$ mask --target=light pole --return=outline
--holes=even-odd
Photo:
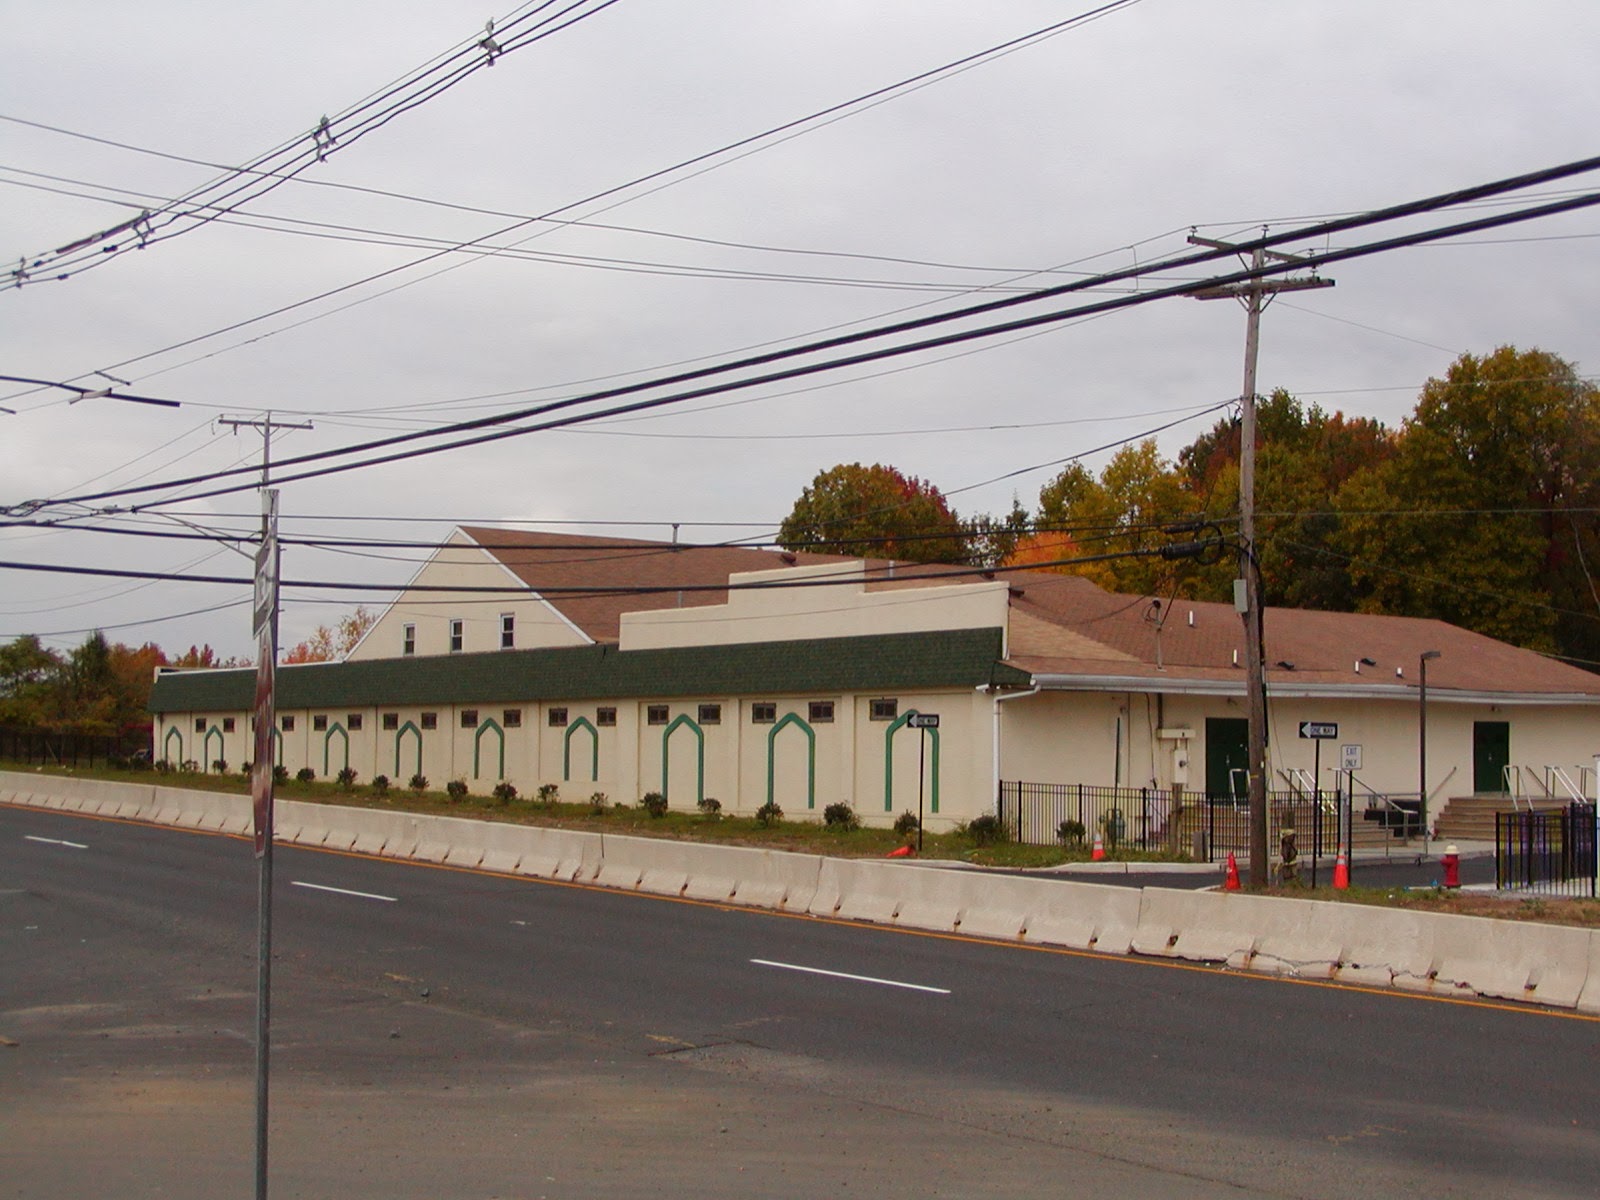
[[[1441,657],[1441,652],[1433,649],[1422,653],[1419,660],[1419,781],[1420,814],[1425,856],[1429,851],[1427,775],[1426,745],[1427,741],[1427,662]]]

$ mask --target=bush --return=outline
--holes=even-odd
[[[720,817],[722,806],[719,800],[713,797],[704,797],[697,802],[697,806],[700,812],[711,818],[716,818]]]
[[[468,786],[464,780],[452,779],[446,783],[446,791],[449,798],[452,802],[458,802],[466,797],[468,790]]]
[[[211,765],[213,771],[219,774],[227,774],[229,767],[228,761],[220,758],[213,761]]]
[[[758,809],[755,814],[755,821],[763,827],[770,827],[779,823],[783,818],[783,810],[776,803],[769,801]]]
[[[308,767],[303,767],[297,771],[295,777],[298,782],[304,784],[309,784],[315,780],[316,774],[312,768]]]
[[[553,807],[559,800],[559,788],[556,783],[541,784],[537,789],[537,798],[539,802],[547,807]]]
[[[354,787],[358,774],[356,769],[346,766],[338,772],[336,777],[338,789],[349,792]]]
[[[429,782],[425,775],[419,772],[413,775],[409,780],[408,785],[413,792],[419,795],[427,790],[429,786]]]
[[[287,767],[281,764],[276,764],[273,768],[273,778],[275,783],[287,783],[289,779],[289,773]]]
[[[968,821],[961,831],[975,844],[980,846],[1007,841],[1007,831],[999,817],[993,814],[983,814]]]
[[[1057,839],[1066,845],[1081,846],[1086,838],[1086,830],[1083,822],[1073,819],[1061,821],[1057,829]]]
[[[916,815],[908,810],[901,813],[896,817],[893,826],[893,830],[899,837],[910,837],[919,831],[920,823]]]
[[[1111,808],[1099,819],[1099,825],[1103,833],[1105,841],[1113,850],[1126,834],[1126,822],[1122,812],[1119,808]]]
[[[191,760],[184,760],[180,765],[180,770],[185,773],[198,773],[199,769],[199,765],[198,761],[190,759]]]
[[[371,786],[373,792],[378,795],[386,795],[390,786],[390,780],[385,774],[379,774],[374,776]]]
[[[609,796],[603,792],[595,791],[589,799],[592,815],[602,815],[606,812]]]
[[[163,757],[154,764],[154,769],[161,774],[167,774],[172,772],[173,767],[170,761]]]
[[[646,811],[652,818],[659,818],[664,817],[668,809],[668,801],[666,796],[659,792],[648,792],[640,799],[640,807]]]
[[[838,802],[826,806],[824,810],[824,822],[827,827],[847,831],[856,830],[861,826],[857,815],[849,804],[844,802]]]
[[[508,805],[518,797],[518,789],[510,782],[502,780],[492,790],[493,798],[503,805]]]

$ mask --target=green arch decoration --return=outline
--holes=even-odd
[[[206,730],[202,746],[202,760],[200,765],[202,773],[209,772],[210,765],[213,760],[210,749],[211,742],[214,735],[220,748],[215,758],[220,759],[225,758],[225,741],[221,730],[218,726],[212,725]]]
[[[162,746],[162,758],[175,766],[180,766],[183,761],[183,736],[181,730],[176,726],[169,726],[163,739]],[[177,758],[173,758],[170,752],[171,741],[176,737],[178,746]]]
[[[687,726],[695,734],[697,741],[697,780],[695,801],[697,805],[704,797],[704,733],[700,726],[686,714],[681,714],[664,728],[662,739],[662,794],[670,799],[669,786],[670,762],[670,740],[673,732],[681,726]]]
[[[496,779],[503,780],[505,776],[505,737],[503,728],[492,718],[485,718],[478,726],[474,735],[473,778],[481,778],[481,743],[485,734],[492,731],[496,735],[498,746],[498,765]]]
[[[771,727],[768,734],[767,749],[767,785],[766,798],[769,805],[775,803],[775,741],[779,732],[787,726],[796,726],[806,735],[808,762],[807,809],[815,809],[816,745],[815,732],[811,725],[794,712],[789,712]]]
[[[909,720],[918,714],[917,710],[910,709],[888,726],[885,736],[885,812],[893,812],[893,740],[896,733],[906,726]],[[940,729],[932,728],[924,731],[932,740],[931,760],[930,813],[938,814],[939,810],[940,784]]]
[[[580,716],[567,727],[563,741],[563,781],[571,781],[571,752],[573,735],[580,730],[586,730],[590,736],[592,748],[591,781],[598,781],[599,755],[599,738],[597,728],[585,717]]]
[[[342,739],[344,752],[341,770],[349,768],[349,734],[341,723],[336,722],[331,724],[325,735],[324,746],[324,777],[331,777],[334,773],[331,767],[331,743],[336,733]]]
[[[402,744],[408,730],[414,736],[416,744],[416,765],[415,774],[420,775],[422,771],[422,759],[423,749],[421,732],[417,725],[408,719],[397,731],[395,742],[395,772],[398,783],[402,770],[401,762]]]

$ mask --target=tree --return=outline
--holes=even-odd
[[[968,532],[936,486],[886,465],[841,464],[818,474],[803,492],[780,527],[778,542],[786,548],[871,557],[952,563],[968,561]]]
[[[170,665],[176,668],[191,669],[201,668],[210,669],[222,669],[252,666],[250,659],[241,657],[221,658],[208,644],[198,647],[192,644],[187,651],[171,661]]]
[[[363,605],[338,621],[335,629],[320,624],[308,639],[299,643],[284,654],[283,661],[288,664],[332,661],[345,658],[376,621],[377,616]]]
[[[36,635],[24,635],[0,647],[0,725],[23,727],[40,726],[48,720],[52,706],[52,691],[56,677],[62,666],[62,660],[54,651],[44,648]]]
[[[1003,561],[1003,565],[1010,567],[1029,567],[1066,574],[1077,573],[1077,568],[1061,563],[1060,560],[1073,558],[1083,553],[1070,533],[1057,531],[1045,531],[1024,535],[1017,540],[1012,550]]]

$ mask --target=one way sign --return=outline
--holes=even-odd
[[[1338,738],[1338,723],[1306,721],[1299,724],[1299,737],[1303,739],[1329,740]]]

